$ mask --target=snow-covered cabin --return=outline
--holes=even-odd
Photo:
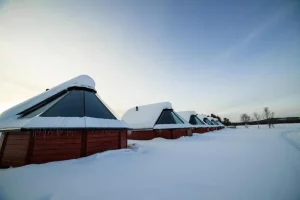
[[[192,133],[204,133],[209,131],[209,126],[199,118],[197,113],[194,111],[179,111],[181,112],[177,112],[180,116],[192,125],[193,129]]]
[[[217,119],[219,118],[213,118],[213,121],[217,124],[215,125],[219,125],[219,129],[223,129],[225,126]]]
[[[129,126],[132,130],[130,134],[128,134],[128,139],[143,140],[147,140],[152,139],[158,137],[162,137],[168,139],[173,139],[178,138],[182,136],[188,136],[192,135],[192,126],[185,120],[173,110],[171,103],[167,102],[161,102],[163,103],[158,103],[134,107],[130,109],[124,114],[122,118]]]
[[[208,115],[202,114],[197,116],[199,117],[198,118],[200,119],[208,125],[210,129],[210,131],[217,130],[217,126],[212,123],[209,119],[210,117]]]
[[[43,163],[53,161],[77,158],[89,155],[107,150],[118,149],[127,147],[127,137],[128,125],[122,120],[117,118],[112,111],[99,97],[95,88],[95,83],[93,79],[86,75],[81,75],[44,92],[7,110],[0,115],[0,128],[2,145],[0,145],[0,166],[20,166],[32,163]]]
[[[217,130],[222,129],[222,126],[216,121],[219,121],[215,118],[211,117],[207,117],[210,121],[216,128]]]

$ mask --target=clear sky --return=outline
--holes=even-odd
[[[62,82],[81,74],[88,74],[95,80],[98,93],[113,110],[121,116],[128,109],[133,106],[165,101],[170,101],[176,111],[191,110],[207,114],[213,113],[237,122],[241,113],[247,112],[251,114],[255,111],[261,112],[263,107],[268,106],[274,111],[277,117],[292,116],[300,116],[300,1],[296,0],[189,0],[61,0],[22,0],[6,1],[0,0],[0,112]]]

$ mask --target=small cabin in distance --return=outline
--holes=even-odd
[[[193,129],[193,133],[203,133],[208,132],[210,131],[209,126],[210,125],[205,124],[202,120],[198,118],[198,114],[194,111],[182,111],[178,112],[178,114],[192,125]]]
[[[161,137],[167,139],[174,139],[178,138],[182,136],[192,136],[192,126],[176,113],[173,109],[171,103],[167,102],[158,103],[133,107],[124,114],[122,118],[128,125],[132,130],[130,134],[128,134],[128,139],[139,140],[150,140],[154,138]]]

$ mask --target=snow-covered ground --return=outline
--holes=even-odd
[[[218,199],[241,200],[300,200],[300,124],[278,126],[274,129],[268,129],[264,126],[259,129],[253,126],[248,129],[241,127],[216,131],[200,135],[195,133],[193,137],[186,137],[175,140],[156,139],[149,141],[129,141],[133,148],[131,149],[111,151],[80,159],[61,162],[56,162],[40,165],[31,165],[19,168],[0,170],[0,199],[15,200],[89,200],[107,200],[118,199],[141,200],[185,200],[204,199],[213,200]]]

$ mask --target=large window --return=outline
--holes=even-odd
[[[205,123],[199,119],[196,115],[191,115],[189,122],[190,124],[195,125],[205,125]]]
[[[210,121],[215,125],[219,125],[216,121],[212,120]]]
[[[204,118],[204,122],[209,125],[214,125],[208,118]]]
[[[44,105],[39,106],[41,107],[36,106],[37,108],[31,112],[22,117],[28,118],[32,118],[37,116],[44,117],[84,117],[84,116],[96,118],[109,119],[117,119],[106,106],[102,102],[98,97],[95,92],[91,91],[75,89],[69,91],[64,95],[57,98],[51,101]]]
[[[183,121],[171,110],[163,110],[159,118],[156,123],[157,124],[183,124]]]
[[[83,117],[84,115],[84,104],[83,99],[84,95],[84,91],[80,90],[71,90],[67,95],[54,105],[42,114],[40,115],[43,117]]]
[[[112,119],[116,119],[116,118],[109,110],[100,100],[93,92],[85,91],[85,116],[97,118]]]

